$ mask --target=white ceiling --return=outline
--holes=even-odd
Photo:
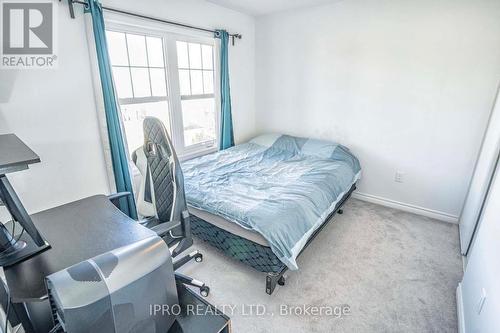
[[[239,11],[245,13],[256,16],[265,15],[277,12],[300,8],[308,7],[335,2],[339,0],[206,0],[206,1]]]

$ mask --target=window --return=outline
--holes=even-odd
[[[207,153],[216,150],[218,137],[218,116],[216,110],[218,103],[215,80],[216,75],[214,40],[207,38],[196,38],[113,24],[108,24],[107,39],[114,80],[124,124],[125,133],[130,154],[144,144],[142,124],[145,117],[154,116],[163,121],[180,156],[184,157]]]
[[[191,43],[180,41],[176,41],[177,61],[182,109],[184,142],[187,147],[202,144],[214,144],[216,139],[214,81],[213,46],[199,43]]]

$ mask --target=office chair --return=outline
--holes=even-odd
[[[146,117],[143,123],[144,135],[144,145],[135,151],[132,156],[133,161],[141,172],[142,180],[139,200],[149,204],[155,209],[148,209],[149,216],[153,211],[155,216],[150,216],[138,222],[154,231],[165,240],[169,248],[175,246],[172,252],[172,258],[176,257],[194,244],[191,232],[190,219],[184,192],[184,181],[182,171],[177,156],[165,127],[159,119],[151,117]],[[200,281],[176,272],[176,278],[179,282],[199,288],[202,296],[208,296],[210,288]],[[200,262],[204,259],[199,251],[195,251],[174,261],[174,271],[192,260]],[[139,202],[139,211],[142,216],[141,207]]]

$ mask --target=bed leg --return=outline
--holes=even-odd
[[[272,295],[276,287],[277,283],[279,279],[280,278],[279,273],[268,273],[266,277],[266,292],[268,295]]]
[[[276,285],[284,286],[285,284],[285,278],[283,275],[284,272],[274,273],[269,273],[267,274],[266,279],[266,293],[270,295],[275,291]]]

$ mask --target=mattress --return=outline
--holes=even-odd
[[[251,241],[260,245],[267,247],[269,247],[269,244],[265,238],[260,234],[252,230],[246,229],[233,222],[230,221],[220,216],[189,206],[188,208],[190,213],[191,214],[211,224],[232,234]]]
[[[296,258],[310,237],[333,211],[338,203],[360,177],[361,169],[359,162],[349,149],[336,143],[284,135],[264,135],[250,141],[225,150],[186,161],[182,165],[185,181],[186,200],[189,206],[223,219],[203,218],[222,224],[224,230],[230,228],[235,233],[243,233],[242,229],[249,231],[244,233],[245,237],[255,237],[254,232],[263,237],[276,256],[292,270],[298,269]]]
[[[262,272],[271,273],[276,273],[283,272],[286,267],[276,256],[268,245],[259,244],[247,238],[239,236],[203,219],[196,215],[191,214],[191,228],[193,235],[199,239],[208,243],[228,256],[233,258]],[[337,205],[335,210],[338,210],[350,196],[356,187],[354,185]],[[199,215],[206,216],[214,215],[196,209],[191,207],[190,212],[199,212]],[[233,231],[251,238],[244,228],[235,230],[229,227]],[[225,220],[223,227],[228,229],[227,225],[230,221]],[[330,216],[324,222],[325,225],[332,216]]]

